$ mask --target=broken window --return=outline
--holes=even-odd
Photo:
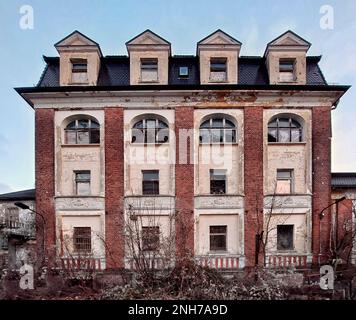
[[[210,194],[225,194],[226,192],[226,170],[219,170],[213,169],[211,170],[210,171]]]
[[[289,169],[277,169],[276,189],[276,194],[291,194],[293,191],[293,170]]]
[[[88,64],[86,59],[71,59],[72,69],[72,83],[77,83],[79,84],[84,83],[88,83],[88,77],[87,68],[87,64]]]
[[[165,143],[169,142],[169,130],[168,126],[164,121],[157,119],[144,119],[134,124],[132,131],[132,143],[156,144]]]
[[[280,82],[294,82],[295,80],[295,59],[280,59],[279,66],[279,77]]]
[[[158,195],[159,193],[159,171],[157,170],[146,170],[142,171],[143,178],[142,185],[142,191],[143,195]]]
[[[92,249],[91,240],[91,227],[74,227],[73,239],[73,243],[74,251],[78,253],[91,253],[91,247]]]
[[[227,81],[227,59],[225,58],[211,58],[210,61],[210,81],[213,82],[223,82]]]
[[[199,134],[199,138],[200,144],[207,144],[216,143],[221,144],[236,143],[236,127],[233,122],[225,118],[212,118],[203,122],[200,127]]]
[[[226,242],[227,244],[226,238],[227,240],[227,227],[226,225],[224,226],[210,226],[210,251],[226,251],[227,249]]]
[[[268,142],[291,143],[302,142],[302,128],[301,124],[297,121],[290,117],[286,118],[282,117],[280,118],[276,118],[268,124]]]
[[[293,242],[294,234],[294,225],[278,225],[277,228],[277,250],[293,250],[294,248],[294,240]]]
[[[90,171],[76,171],[75,174],[76,191],[76,195],[89,195],[91,194],[90,181]]]
[[[95,120],[87,119],[79,119],[75,120],[68,124],[65,130],[66,144],[100,144],[100,125]]]
[[[157,82],[158,80],[158,59],[148,58],[150,59],[146,58],[145,59],[141,59],[141,81],[144,82]]]
[[[160,231],[158,226],[153,226],[151,227],[142,227],[141,235],[142,239],[142,250],[145,251],[155,251],[159,250],[160,242]]]

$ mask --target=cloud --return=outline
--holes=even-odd
[[[3,183],[0,183],[0,194],[5,193],[7,193],[12,191],[11,187]]]

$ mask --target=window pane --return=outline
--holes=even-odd
[[[223,128],[223,119],[213,119],[212,122],[212,127],[217,128]]]
[[[208,121],[204,121],[201,125],[200,128],[210,128],[210,120],[206,120]]]
[[[133,128],[142,129],[143,127],[143,121],[142,120],[138,122],[133,126]]]
[[[89,131],[78,131],[77,134],[77,143],[80,144],[89,144]]]
[[[167,129],[160,129],[159,131],[158,129],[157,138],[157,142],[162,143],[164,143],[169,141],[169,130]]]
[[[289,119],[281,118],[282,119],[278,119],[278,124],[279,128],[288,128],[290,127],[290,123]]]
[[[76,138],[77,134],[76,136],[76,131],[72,131],[69,130],[65,131],[66,139],[66,143],[69,144],[76,144],[77,142]]]
[[[159,193],[159,181],[143,181],[142,187],[143,195],[158,195]]]
[[[80,172],[76,173],[76,181],[90,181],[90,171],[82,171],[84,172]]]
[[[151,120],[146,120],[146,128],[156,128],[156,120],[155,120],[149,119]]]
[[[268,142],[277,142],[277,129],[273,128],[269,128],[268,131]]]
[[[279,129],[279,133],[278,142],[284,143],[289,142],[290,142],[290,129],[288,128],[281,128]]]
[[[277,228],[277,249],[280,250],[293,250],[294,246],[293,242],[294,226],[292,225],[278,225]]]
[[[227,230],[227,226],[210,226],[210,250],[213,251],[226,251],[226,242]]]
[[[225,142],[227,143],[231,143],[236,142],[236,131],[234,129],[230,130],[229,129],[225,129]]]
[[[290,170],[277,170],[277,179],[291,179],[292,175],[292,171]]]
[[[132,143],[144,143],[144,141],[145,135],[143,130],[137,129],[132,129]]]
[[[77,252],[81,252],[90,253],[91,251],[91,228],[89,227],[74,227],[73,238],[74,250]]]
[[[211,134],[212,142],[214,143],[218,143],[223,142],[223,130],[217,129],[211,129]]]
[[[69,129],[75,129],[76,127],[76,121],[73,121],[69,124],[68,124],[66,128]]]
[[[201,129],[200,132],[200,143],[210,143],[210,131],[207,129]]]
[[[92,120],[91,123],[90,128],[100,128],[99,122],[98,124],[97,122]]]
[[[155,143],[156,141],[156,131],[153,127],[153,129],[146,129],[146,143]]]
[[[301,130],[299,129],[291,129],[291,141],[294,142],[301,142],[302,138],[301,140]]]
[[[81,120],[79,120],[78,123],[78,128],[88,128],[89,126],[89,120],[83,119]]]
[[[159,178],[159,171],[153,170],[151,171],[143,171],[143,180],[146,181],[151,181],[158,180]]]
[[[90,195],[90,183],[88,182],[77,182],[77,195]]]
[[[210,226],[210,233],[221,233],[226,234],[227,228],[226,226]]]
[[[189,71],[188,67],[179,67],[179,76],[182,77],[188,77],[189,73]]]
[[[94,129],[91,130],[90,139],[90,143],[95,144],[100,143],[100,130]]]
[[[226,58],[212,58],[210,62],[210,66],[211,72],[225,72],[226,70]]]
[[[235,125],[230,121],[225,119],[225,128],[235,128]]]

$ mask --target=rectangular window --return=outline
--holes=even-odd
[[[211,170],[210,171],[210,194],[225,194],[226,192],[226,170],[219,170],[213,169]]]
[[[210,251],[227,251],[227,245],[226,247],[227,239],[227,227],[226,225],[224,226],[210,226]]]
[[[74,251],[78,253],[91,253],[91,228],[89,227],[74,227],[73,239],[73,243]]]
[[[75,174],[76,194],[77,195],[90,195],[91,193],[90,183],[91,177],[90,171],[76,171]]]
[[[213,82],[222,82],[227,81],[227,59],[225,58],[211,58],[210,63],[210,81]]]
[[[182,78],[188,78],[189,76],[189,68],[186,66],[183,66],[179,67],[179,77]]]
[[[5,219],[7,228],[19,228],[19,208],[15,207],[9,207],[5,209]]]
[[[295,59],[280,59],[279,65],[280,81],[283,82],[291,82],[295,81]]]
[[[158,59],[141,59],[141,81],[144,82],[157,82],[158,80]]]
[[[294,248],[294,240],[293,242],[294,234],[294,225],[278,225],[277,228],[277,250],[293,250]]]
[[[277,169],[276,191],[277,194],[289,194],[293,193],[293,170],[289,169]]]
[[[159,250],[160,242],[160,231],[158,226],[153,226],[155,227],[142,227],[141,235],[142,239],[142,250],[145,251],[155,251]]]
[[[72,69],[72,82],[75,83],[86,83],[88,82],[87,65],[87,60],[85,59],[71,59]]]
[[[142,191],[143,195],[158,195],[159,193],[159,171],[157,170],[146,170],[142,171],[143,178],[142,185]]]

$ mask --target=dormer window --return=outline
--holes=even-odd
[[[227,81],[227,59],[225,58],[211,58],[210,61],[210,81],[213,82],[223,82]]]
[[[294,82],[295,80],[295,66],[296,60],[294,59],[280,59],[279,66],[279,77],[280,82]]]
[[[157,82],[158,80],[158,59],[153,59],[149,58],[151,59],[141,59],[141,81],[144,82]]]
[[[179,77],[182,78],[188,78],[189,76],[189,68],[186,66],[183,66],[179,67]]]
[[[86,59],[71,59],[72,69],[72,83],[88,83],[88,72],[87,74],[88,68],[88,64]]]

